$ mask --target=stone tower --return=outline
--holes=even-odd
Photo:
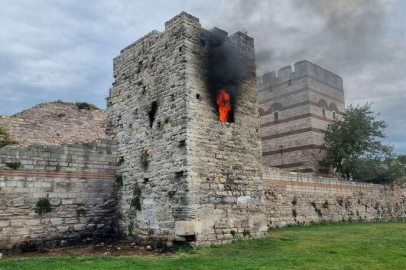
[[[279,69],[278,74],[271,72],[258,79],[258,91],[261,121],[262,161],[264,167],[276,167],[287,170],[301,172],[324,173],[329,171],[318,163],[323,159],[325,152],[322,147],[324,140],[323,130],[327,128],[328,124],[339,118],[343,113],[345,106],[343,84],[342,78],[308,61],[301,61],[294,64],[295,70],[288,66]]]
[[[174,241],[186,241],[196,245],[218,244],[230,241],[235,237],[261,237],[267,232],[261,166],[261,152],[255,66],[254,43],[252,38],[241,32],[228,36],[226,32],[216,28],[209,31],[202,28],[197,18],[183,12],[166,23],[164,32],[153,31],[121,51],[120,55],[114,59],[114,84],[107,101],[107,129],[110,136],[119,141],[118,210],[121,214],[120,226],[126,236],[150,243],[168,243]],[[218,105],[213,100],[213,90],[209,79],[213,66],[212,51],[219,36],[236,51],[234,65],[245,66],[245,74],[237,86],[238,94],[233,97],[231,122],[220,122]]]

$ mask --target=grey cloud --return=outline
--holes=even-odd
[[[406,153],[404,134],[406,130],[404,119],[406,115],[406,83],[404,67],[406,52],[403,47],[406,42],[404,11],[406,7],[406,2],[401,0],[252,0],[160,1],[156,0],[142,1],[19,0],[3,0],[0,13],[0,90],[2,99],[0,103],[0,114],[12,114],[44,101],[63,99],[73,101],[84,100],[105,108],[104,98],[112,82],[112,60],[121,49],[152,30],[163,30],[165,21],[184,10],[200,18],[204,28],[217,26],[232,33],[238,30],[245,30],[255,38],[258,74],[276,69],[306,58],[344,77],[347,103],[374,101],[374,110],[382,112],[381,116],[389,123],[388,142],[394,142],[399,152]]]
[[[320,65],[343,77],[345,86],[347,103],[357,103],[374,102],[374,109],[381,112],[380,117],[389,123],[387,131],[389,137],[387,141],[395,144],[396,151],[406,153],[404,145],[405,139],[400,135],[406,133],[406,105],[406,85],[405,72],[403,67],[406,60],[406,52],[403,47],[406,42],[405,28],[406,22],[400,10],[405,10],[406,5],[405,1],[379,0],[338,0],[334,1],[314,0],[291,0],[279,1],[257,0],[240,0],[229,6],[225,5],[221,7],[224,16],[213,18],[211,23],[220,25],[231,32],[245,28],[251,36],[255,37],[258,73],[275,70],[303,59],[307,59]]]

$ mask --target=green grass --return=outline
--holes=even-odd
[[[25,269],[29,270],[36,269],[118,269],[169,269],[173,270],[180,269],[332,269],[406,269],[406,223],[364,223],[357,224],[314,225],[307,227],[295,227],[270,231],[269,237],[263,239],[242,241],[236,243],[215,247],[206,248],[188,253],[179,253],[172,255],[151,255],[126,257],[76,256],[32,257],[6,259],[0,262],[0,269]]]

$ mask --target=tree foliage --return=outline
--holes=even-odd
[[[8,132],[1,126],[0,127],[0,148],[2,148],[9,145],[17,144],[17,142],[10,139]]]
[[[387,125],[384,121],[377,121],[369,103],[363,106],[348,106],[341,120],[331,123],[325,133],[325,146],[327,153],[324,161],[325,165],[331,165],[338,175],[347,180],[351,180],[380,183],[392,183],[404,179],[405,171],[405,162],[401,162],[402,157],[398,157],[394,155],[392,146],[382,144],[380,140],[386,137],[384,131]]]

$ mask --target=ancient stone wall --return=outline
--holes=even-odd
[[[30,109],[23,111],[12,116],[0,116],[0,125],[7,129],[12,140],[18,141],[20,145],[29,145],[40,144],[53,145],[80,142],[90,142],[96,139],[105,137],[104,111],[98,110],[94,110],[80,109],[75,105],[71,103],[51,102],[47,102],[38,105]]]
[[[47,145],[23,146],[11,146],[0,149],[0,252],[6,253],[22,251],[27,251],[58,246],[89,243],[98,238],[110,238],[113,234],[113,223],[115,215],[115,206],[114,192],[117,145],[116,141],[100,139],[90,143],[83,143],[53,146]],[[41,198],[46,198],[51,204],[51,212],[39,214],[37,204]]]
[[[383,185],[342,181],[332,178],[327,178],[319,177],[309,174],[289,172],[274,168],[270,168],[263,171],[266,199],[267,218],[269,227],[279,227],[288,225],[307,224],[328,221],[337,222],[352,221],[357,222],[401,220],[406,220],[406,190]]]
[[[120,192],[119,211],[123,213],[121,221],[123,231],[129,237],[134,235],[143,240],[176,241],[185,241],[197,244],[221,243],[232,239],[231,229],[238,235],[250,233],[252,237],[263,236],[266,230],[260,164],[260,148],[256,90],[253,40],[240,32],[228,38],[241,53],[237,63],[248,62],[250,75],[241,85],[241,98],[236,103],[234,124],[220,122],[217,109],[209,95],[206,76],[208,55],[213,34],[201,27],[198,19],[183,12],[165,24],[165,31],[161,33],[154,31],[123,50],[114,60],[114,76],[116,80],[108,99],[107,118],[107,130],[112,138],[117,138],[119,145],[120,170],[124,185]]]
[[[295,71],[289,66],[280,69],[277,77],[275,72],[268,73],[258,79],[258,91],[261,120],[261,133],[263,157],[262,162],[265,167],[276,167],[292,171],[322,173],[327,171],[318,164],[323,159],[324,153],[322,146],[324,142],[323,130],[327,128],[328,124],[333,122],[340,117],[344,111],[344,95],[342,81],[340,77],[318,66],[307,61],[295,62]]]

